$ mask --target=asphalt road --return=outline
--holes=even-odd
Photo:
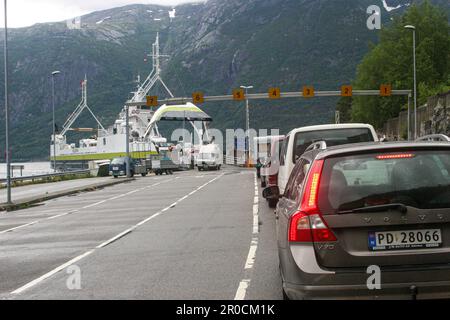
[[[208,299],[281,299],[281,283],[278,270],[273,209],[268,208],[259,188],[255,189],[255,173],[249,170],[228,167],[220,171],[203,172],[193,171],[176,173],[172,176],[152,176],[94,191],[52,200],[32,208],[0,215],[0,299]]]

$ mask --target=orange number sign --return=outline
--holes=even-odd
[[[342,85],[341,92],[341,96],[346,97],[352,97],[353,93],[353,90],[351,85],[344,85],[343,87]]]
[[[281,93],[280,88],[270,88],[269,91],[269,98],[272,99],[277,99],[281,98]]]
[[[192,96],[194,104],[195,103],[203,103],[204,101],[204,96],[202,92],[194,92]]]
[[[244,89],[235,89],[233,92],[233,98],[234,100],[241,101],[245,99],[245,96]]]
[[[315,94],[314,87],[310,86],[304,86],[303,89],[303,97],[307,98],[311,98],[314,97]]]
[[[392,89],[391,85],[387,84],[384,84],[380,86],[380,95],[384,97],[387,97],[392,95]]]
[[[147,103],[146,101],[146,106],[151,107],[153,106],[154,107],[158,106],[158,97],[156,96],[148,96],[146,97]]]

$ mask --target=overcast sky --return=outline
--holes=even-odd
[[[132,4],[140,3],[145,4],[156,4],[173,6],[181,3],[190,2],[198,2],[193,0],[8,0],[8,27],[20,27],[29,26],[39,22],[53,22],[68,19],[95,11]],[[2,29],[4,25],[4,1],[0,1],[0,15],[1,13],[0,24]]]

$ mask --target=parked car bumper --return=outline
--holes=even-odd
[[[418,282],[396,283],[382,284],[381,290],[369,290],[366,285],[311,285],[300,285],[285,283],[284,288],[285,292],[290,299],[301,300],[321,299],[364,300],[400,300],[423,299],[450,299],[450,281],[438,281],[436,282]],[[417,291],[412,291],[414,286]]]
[[[299,255],[300,251],[295,252],[298,259],[294,259],[290,249],[280,249],[281,270],[283,281],[283,288],[290,299],[400,299],[450,299],[450,265],[432,266],[407,266],[381,267],[380,280],[380,289],[369,290],[368,283],[373,285],[372,273],[367,271],[367,268],[343,269],[330,270],[318,265],[313,248],[307,245],[298,246],[293,250],[303,250],[303,254]]]

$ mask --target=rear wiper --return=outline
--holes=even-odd
[[[393,204],[389,204],[381,205],[364,207],[351,210],[343,211],[339,211],[338,214],[359,213],[380,212],[392,209],[396,209],[402,213],[406,213],[408,209],[406,205],[399,203],[391,203]]]

